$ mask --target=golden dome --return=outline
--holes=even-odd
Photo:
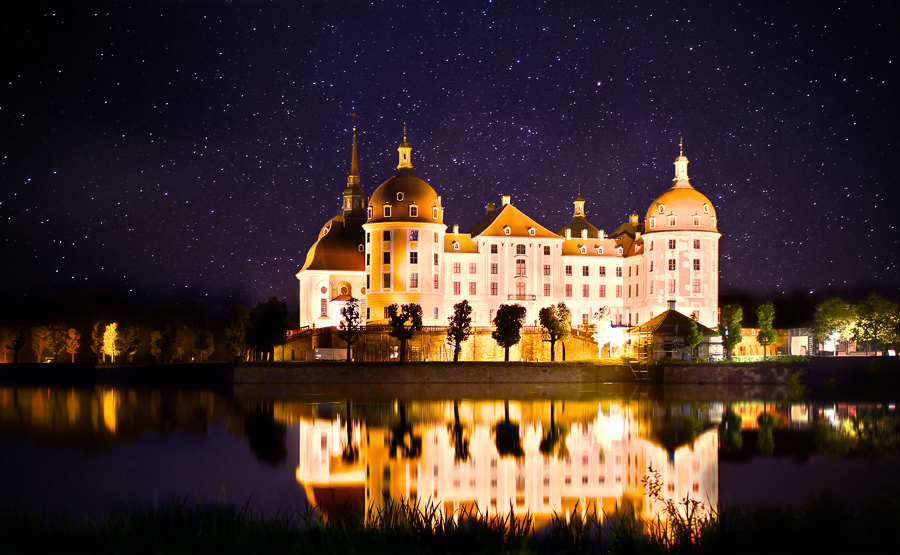
[[[428,183],[414,175],[410,169],[403,167],[397,175],[380,185],[373,194],[369,202],[370,214],[367,222],[409,222],[442,223],[442,210],[440,206],[440,199],[435,191]]]
[[[682,151],[675,161],[675,177],[673,186],[657,198],[650,206],[645,219],[644,232],[648,233],[666,231],[716,231],[717,221],[715,210],[707,197],[692,187],[687,176],[688,158],[684,156]]]
[[[354,218],[345,219],[342,214],[332,219],[320,230],[318,239],[308,252],[304,267],[300,270],[359,271],[365,271],[365,256],[363,250],[365,234],[361,226],[361,220]]]

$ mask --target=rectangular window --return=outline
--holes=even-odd
[[[653,251],[654,245],[654,241],[650,241],[649,250],[649,251]]]
[[[383,253],[383,264],[390,264],[391,262],[391,255],[390,251],[386,251],[384,252]]]
[[[409,234],[410,234],[409,238],[411,242],[420,240],[419,239],[419,231],[417,230],[410,230]]]
[[[700,279],[694,279],[692,285],[692,290],[694,294],[699,294],[701,291]]]
[[[525,245],[523,244],[517,244],[516,247],[516,254],[519,255],[524,255],[525,253]]]
[[[700,259],[693,259],[693,270],[698,271],[700,270]]]
[[[621,298],[622,296],[622,285],[616,285],[616,296],[617,298]]]
[[[391,206],[389,205],[385,205],[383,209],[383,213],[385,218],[387,218],[391,217]]]
[[[433,262],[434,266],[438,266],[439,264],[439,255],[436,253],[434,253],[433,256]]]
[[[544,246],[543,249],[543,253],[546,257],[546,255],[550,255],[550,247],[548,246]]]
[[[497,282],[491,282],[490,285],[490,293],[493,297],[494,296],[498,295],[498,286]]]
[[[456,281],[454,282],[453,283],[453,294],[457,296],[461,294],[461,283],[457,281]]]
[[[669,259],[668,262],[668,271],[672,271],[676,270],[676,260],[674,259]]]
[[[589,284],[583,284],[582,289],[582,295],[585,299],[586,298],[590,296],[589,291]]]
[[[391,239],[391,230],[383,230],[383,241],[390,241]]]
[[[632,275],[632,268],[633,267],[629,266],[628,271],[628,277],[631,277]]]
[[[602,283],[599,287],[599,297],[604,298],[606,297],[606,285]]]
[[[654,291],[654,282],[652,281],[650,281],[649,288],[649,294],[651,294],[652,295]]]
[[[698,215],[694,215],[692,219],[693,226],[695,227],[699,227],[700,225],[700,216]]]
[[[572,266],[570,265],[566,265],[565,268],[565,275],[568,276],[572,276]]]
[[[517,259],[515,263],[516,265],[516,276],[526,276],[526,267],[524,259]]]
[[[459,262],[453,262],[452,267],[454,275],[455,274],[460,274],[461,272],[461,263]]]
[[[490,271],[491,275],[497,275],[498,273],[498,264],[496,263],[491,263],[490,266]]]
[[[414,251],[410,252],[410,264],[418,264],[418,253],[419,252]]]
[[[469,295],[474,296],[476,295],[476,282],[469,282]]]
[[[366,265],[369,266],[371,265],[371,255],[372,254],[368,253],[366,255]]]
[[[676,280],[674,279],[669,279],[668,284],[668,293],[671,294],[675,294],[676,290]]]
[[[439,241],[439,234],[436,232],[434,232],[433,238],[433,242],[436,243],[440,242]]]
[[[639,295],[639,284],[636,284],[635,287],[635,297],[638,297]]]
[[[606,267],[604,266],[600,266],[599,269],[599,276],[604,277],[606,276]]]
[[[411,273],[410,276],[410,287],[414,289],[419,287],[418,280],[418,273]]]
[[[693,242],[693,248],[696,249],[700,249],[700,240],[698,239],[694,239]]]
[[[371,310],[372,309],[368,308],[366,310],[366,319],[369,320],[371,319]]]
[[[551,293],[551,286],[549,283],[545,283],[544,285],[543,283],[543,294],[545,297],[549,297]]]
[[[637,276],[639,275],[639,271],[640,267],[638,266],[636,266],[634,267],[635,271],[635,276]]]
[[[433,287],[435,291],[439,290],[439,277],[438,275],[434,275],[433,278]]]
[[[371,232],[367,232],[366,237],[366,242],[369,243],[371,242]]]
[[[565,295],[568,299],[572,297],[572,284],[566,284],[565,287]]]
[[[627,296],[629,299],[631,296],[632,290],[632,286],[630,285],[628,285]]]
[[[470,262],[469,265],[469,274],[476,274],[477,268],[477,264],[474,262]]]
[[[418,207],[415,205],[410,205],[409,208],[409,216],[412,217],[418,217]]]
[[[543,268],[543,275],[546,276],[550,276],[551,274],[551,266],[549,265],[544,265]]]
[[[434,312],[434,319],[438,319],[439,315],[439,309],[438,307],[434,307],[433,314]]]
[[[669,239],[668,242],[668,248],[671,249],[675,249],[676,247],[676,240],[674,239]]]
[[[327,312],[328,304],[328,300],[327,298],[323,298],[321,299],[320,308],[320,314],[324,317],[328,315],[328,310]]]
[[[648,271],[651,272],[653,271],[654,265],[654,261],[651,260],[650,262],[649,269]]]
[[[371,289],[371,277],[368,273],[366,276],[366,286],[367,290],[370,289]]]
[[[491,254],[497,254],[498,252],[498,247],[495,243],[490,246],[490,250]]]
[[[383,307],[383,316],[385,319],[389,318],[389,307]]]
[[[623,271],[621,267],[616,267],[616,277],[622,277],[623,273]]]
[[[390,276],[392,275],[388,272],[389,273],[383,273],[383,288],[390,288]]]
[[[582,271],[582,276],[587,277],[589,276],[589,267],[587,266],[583,266]]]

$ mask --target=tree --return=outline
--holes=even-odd
[[[414,332],[422,330],[422,320],[423,312],[421,306],[415,303],[404,304],[400,307],[395,303],[388,306],[388,324],[390,328],[388,335],[400,341],[400,362],[404,362],[407,360],[406,349],[408,340],[412,338]]]
[[[598,358],[602,358],[602,350],[603,346],[611,341],[611,336],[612,320],[609,309],[604,307],[599,309],[593,316],[596,323],[593,337],[598,345]],[[610,357],[611,355],[611,345],[610,347]]]
[[[249,347],[247,340],[247,330],[249,323],[249,318],[246,312],[240,311],[236,311],[228,321],[226,332],[226,346],[232,353],[236,357],[244,357]]]
[[[46,326],[36,326],[31,328],[32,342],[32,347],[36,354],[37,362],[42,362],[43,352],[50,347],[51,339],[51,334],[49,328]]]
[[[555,361],[555,342],[562,341],[569,337],[571,332],[571,311],[567,307],[564,302],[560,302],[555,306],[543,307],[539,312],[539,319],[540,323],[543,328],[543,340],[550,343],[551,362]]]
[[[256,350],[257,356],[265,360],[274,360],[274,346],[283,345],[288,327],[288,313],[285,303],[272,296],[268,301],[259,303],[249,312],[249,324],[247,334],[247,341]]]
[[[158,359],[161,354],[164,362],[171,362],[174,352],[177,334],[177,330],[174,324],[170,320],[166,319],[162,323],[158,331],[151,333],[151,352]]]
[[[526,308],[518,304],[501,304],[498,309],[495,317],[493,321],[495,328],[492,332],[492,337],[498,345],[505,349],[505,361],[509,362],[509,349],[521,341],[521,337],[520,332],[525,320],[526,314]]]
[[[451,440],[451,444],[454,448],[454,460],[457,462],[467,462],[471,454],[469,449],[470,443],[468,429],[462,424],[459,413],[459,402],[455,399],[453,404],[454,410],[454,422],[448,425],[448,430]]]
[[[105,328],[100,322],[96,322],[92,328],[92,349],[98,361],[102,362],[104,353],[103,350],[103,340]]]
[[[55,362],[60,352],[64,350],[66,346],[67,330],[62,322],[54,322],[49,327],[49,349],[53,357]]]
[[[684,348],[690,352],[692,357],[694,357],[696,349],[702,341],[702,333],[700,332],[698,322],[695,314],[692,314],[688,325],[684,332],[683,341]]]
[[[452,316],[447,318],[449,323],[446,336],[446,343],[453,348],[453,361],[458,362],[461,344],[466,341],[472,332],[472,319],[471,315],[473,310],[467,300],[463,300],[454,305],[454,311]]]
[[[106,325],[103,337],[103,347],[102,352],[110,356],[110,362],[115,362],[115,358],[119,352],[118,350],[117,341],[118,331],[117,333],[118,324],[115,322]]]
[[[81,336],[77,329],[73,328],[70,328],[67,333],[65,344],[65,351],[71,355],[71,362],[74,362],[74,356],[79,352]]]
[[[742,331],[741,322],[743,315],[741,305],[727,305],[723,308],[719,328],[719,332],[723,339],[723,343],[727,353],[729,360],[733,358],[733,350],[742,340],[741,333]]]
[[[194,347],[198,354],[199,358],[199,362],[209,361],[209,357],[215,350],[213,332],[207,329],[199,329],[194,342]]]
[[[412,459],[416,459],[420,457],[422,453],[422,435],[416,435],[412,425],[408,422],[407,415],[407,407],[403,404],[399,404],[398,408],[399,416],[399,422],[391,427],[389,439],[389,456],[393,458],[399,454],[399,458]]]
[[[757,312],[759,327],[759,331],[757,335],[757,340],[759,344],[763,346],[764,360],[766,359],[768,346],[774,344],[777,339],[777,332],[771,327],[774,319],[774,305],[772,300],[758,307]]]
[[[20,326],[7,331],[3,347],[8,350],[13,350],[13,364],[17,364],[18,360],[19,352],[28,341],[28,330],[24,327]]]
[[[522,458],[524,455],[524,450],[521,443],[521,437],[519,433],[519,423],[512,423],[510,419],[509,400],[504,400],[504,409],[505,413],[504,420],[498,422],[494,427],[495,439],[495,443],[500,457],[509,457]]]
[[[856,312],[853,306],[841,299],[834,297],[825,301],[818,306],[810,330],[817,342],[833,341],[835,354],[837,353],[838,341],[847,341],[849,351],[849,342],[852,338],[856,321]]]
[[[855,341],[875,342],[875,348],[878,349],[878,342],[885,344],[896,340],[897,323],[900,319],[898,306],[876,293],[872,293],[866,300],[856,306],[857,319],[853,335]]]
[[[346,359],[349,363],[352,359],[352,347],[358,343],[360,337],[361,321],[361,315],[358,299],[351,297],[341,309],[341,314],[340,329],[338,333],[339,338],[347,343],[347,348]]]
[[[142,342],[139,336],[139,329],[133,319],[123,319],[117,324],[116,349],[119,353],[126,355],[126,362],[133,362],[133,356]]]

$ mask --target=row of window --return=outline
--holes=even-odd
[[[676,249],[677,245],[677,239],[668,239],[668,249],[672,250]],[[700,239],[693,239],[693,249],[698,250],[701,248],[701,243]],[[648,251],[653,251],[654,247],[655,241],[650,241],[649,247]]]
[[[408,217],[415,218],[419,217],[419,207],[415,204],[410,204],[408,207]],[[392,206],[389,204],[384,204],[382,208],[382,213],[384,218],[392,218]],[[432,219],[439,220],[439,207],[435,205],[432,209]],[[367,209],[367,217],[369,220],[373,219],[374,213],[371,204]],[[402,201],[403,193],[397,193],[398,201]]]
[[[666,221],[669,227],[677,227],[677,216],[671,214],[666,217]],[[692,215],[692,226],[698,228],[701,226],[701,219],[700,215]],[[656,228],[656,216],[651,216],[648,220],[648,229],[652,230]],[[716,227],[716,217],[710,217],[710,227],[715,230]],[[660,205],[660,214],[663,214],[664,206]]]

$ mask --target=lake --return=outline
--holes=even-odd
[[[530,511],[538,523],[553,514],[596,508],[611,513],[618,505],[650,517],[661,506],[646,495],[646,481],[649,477],[666,499],[698,498],[707,508],[744,504],[763,506],[799,505],[823,487],[848,500],[862,499],[896,482],[900,472],[897,406],[892,400],[819,402],[798,399],[686,400],[664,387],[618,386],[550,393],[532,385],[517,387],[519,394],[493,398],[477,385],[463,397],[457,389],[443,399],[440,386],[401,388],[394,399],[389,388],[344,398],[334,387],[167,389],[99,385],[87,387],[0,387],[0,510],[36,509],[49,515],[64,512],[97,518],[125,501],[146,505],[171,500],[224,500],[240,506],[247,502],[266,511],[305,510],[313,503],[333,517],[346,507],[381,506],[387,498],[432,502],[447,512],[477,506],[488,511]]]

